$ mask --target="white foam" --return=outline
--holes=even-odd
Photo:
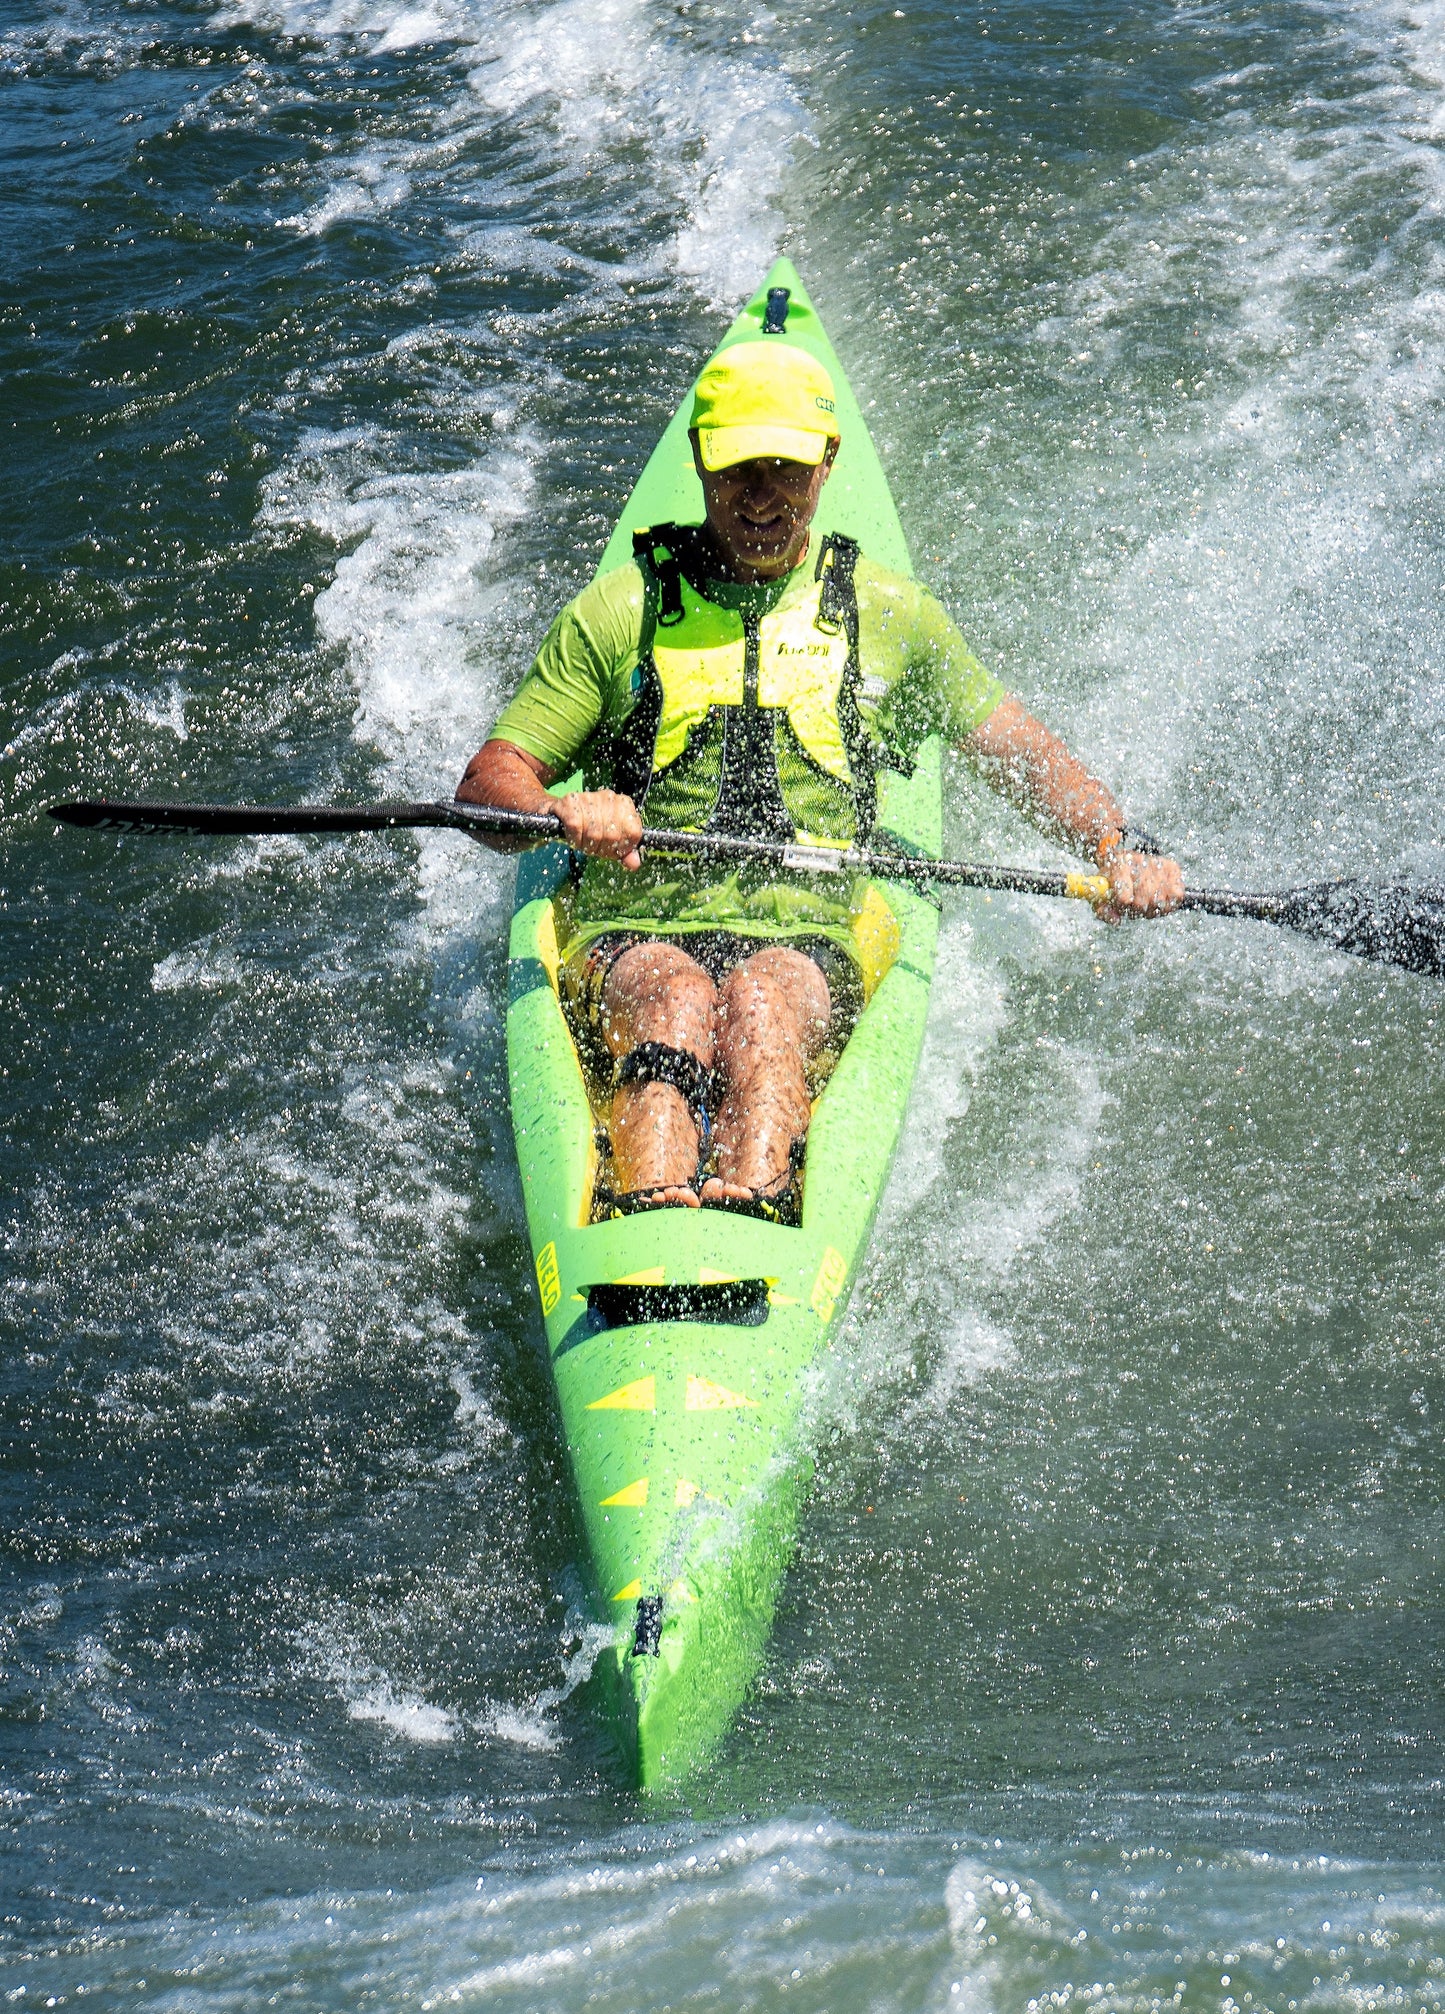
[[[975,956],[974,932],[967,918],[957,910],[946,916],[940,933],[935,968],[934,993],[942,1010],[930,1015],[907,1121],[881,1213],[882,1230],[909,1217],[948,1166],[950,1128],[966,1114],[979,1071],[1008,1017],[1007,989],[1000,973]]]
[[[383,215],[405,200],[411,192],[411,180],[385,151],[378,150],[352,158],[345,173],[330,185],[324,195],[305,209],[278,221],[307,236],[321,236],[338,221]]]
[[[412,1694],[397,1692],[383,1675],[370,1683],[363,1683],[360,1689],[342,1694],[351,1718],[379,1724],[408,1742],[431,1745],[452,1742],[456,1737],[460,1724],[455,1715]]]
[[[60,61],[92,75],[105,75],[136,66],[138,46],[144,46],[144,30],[121,16],[105,19],[71,0],[62,0],[39,18],[19,24],[0,36],[0,74],[20,74]]]
[[[538,1708],[513,1707],[502,1703],[493,1703],[474,1723],[480,1733],[507,1744],[537,1753],[554,1753],[560,1747],[560,1737]]]
[[[214,990],[241,985],[245,978],[243,967],[232,952],[218,952],[193,945],[186,949],[172,952],[153,966],[151,980],[153,990],[159,993],[176,992],[193,989]]]
[[[1186,273],[1200,294],[1200,343],[1167,405],[1168,428],[1135,422],[1074,446],[1096,450],[1058,468],[1066,512],[1097,532],[1101,516],[1153,520],[1155,533],[1114,565],[1094,554],[1062,588],[1057,674],[1044,667],[1045,707],[1119,790],[1138,818],[1163,822],[1204,733],[1233,707],[1295,721],[1338,678],[1352,620],[1369,636],[1390,619],[1433,635],[1439,630],[1395,530],[1415,491],[1439,484],[1438,425],[1445,399],[1445,256],[1433,248],[1445,200],[1441,9],[1381,4],[1323,11],[1338,53],[1329,102],[1303,99],[1260,118],[1236,111],[1237,74],[1202,80],[1198,91],[1229,114],[1137,163],[1097,205],[1112,212],[1065,307],[1037,327],[1040,343],[1114,372],[1135,366],[1137,331],[1176,313]],[[1329,751],[1303,791],[1341,815],[1336,845],[1345,857],[1384,837],[1378,793]],[[1231,832],[1216,831],[1211,871],[1235,869],[1261,827],[1311,842],[1261,789]],[[1350,745],[1351,769],[1395,772],[1395,748],[1364,724]],[[1382,671],[1412,712],[1428,687],[1404,650]],[[1361,235],[1377,222],[1388,234],[1369,252]],[[1384,223],[1379,192],[1388,185],[1394,214]],[[1337,864],[1312,846],[1320,872]]]
[[[259,521],[264,527],[304,526],[345,548],[330,585],[315,599],[315,616],[320,637],[345,649],[360,700],[355,729],[388,757],[396,788],[424,793],[450,792],[466,756],[475,748],[502,693],[495,671],[489,677],[484,656],[487,618],[495,609],[482,572],[499,531],[526,511],[535,487],[533,461],[522,434],[482,454],[468,467],[417,473],[400,471],[401,445],[378,428],[332,434],[306,432],[294,457],[265,483]],[[486,395],[477,395],[478,417],[487,414]]]
[[[995,1325],[972,1306],[963,1306],[949,1324],[940,1348],[935,1351],[931,1375],[916,1409],[939,1415],[946,1414],[958,1397],[981,1380],[1017,1361],[1017,1344],[1009,1330]]]
[[[189,730],[186,719],[186,692],[178,678],[171,680],[164,692],[164,698],[158,693],[138,692],[128,687],[121,688],[127,701],[136,714],[150,724],[170,733],[178,741],[183,743],[189,740]]]
[[[780,225],[777,203],[795,142],[811,132],[799,99],[781,63],[766,47],[776,22],[764,12],[749,26],[745,51],[724,53],[681,33],[645,0],[554,0],[546,6],[515,6],[502,13],[492,34],[480,41],[470,80],[475,91],[498,114],[546,119],[569,163],[586,165],[621,147],[643,147],[651,157],[654,188],[685,214],[662,258],[719,305],[730,306],[754,285],[775,254]]]
[[[458,1366],[450,1372],[449,1382],[458,1399],[456,1418],[479,1447],[487,1447],[506,1437],[506,1429],[484,1397],[477,1392],[470,1377]]]
[[[311,1655],[352,1719],[381,1726],[402,1740],[421,1745],[438,1745],[455,1741],[464,1726],[458,1715],[399,1685],[381,1667],[361,1653],[342,1627],[335,1626],[307,1632],[299,1639],[302,1649]]]
[[[376,45],[378,52],[391,53],[421,46],[430,45],[453,38],[455,30],[449,10],[433,5],[405,8],[390,21],[381,34]]]
[[[230,0],[216,11],[219,19],[228,24],[244,24],[291,38],[319,41],[362,41],[375,50],[400,50],[429,42],[465,39],[471,28],[472,10],[464,4],[426,4],[419,8],[405,0]]]
[[[327,160],[322,188],[281,221],[308,234],[321,234],[340,220],[390,211],[422,183],[454,185],[468,142],[486,144],[521,123],[536,172],[594,178],[613,235],[632,240],[623,262],[590,260],[575,248],[551,248],[552,231],[533,231],[533,260],[562,259],[569,273],[586,272],[608,296],[627,275],[675,271],[717,307],[733,307],[775,257],[783,225],[781,198],[795,148],[813,134],[786,64],[786,26],[765,9],[756,11],[742,36],[724,41],[646,0],[516,0],[486,9],[440,0],[236,0],[223,17],[294,37],[361,44],[378,54],[448,43],[465,67],[466,88],[440,106],[434,128],[403,147],[365,140]],[[503,226],[471,227],[448,225],[468,255],[526,270]],[[640,177],[634,161],[640,149],[648,166]]]

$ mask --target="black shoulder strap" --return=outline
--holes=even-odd
[[[847,657],[838,700],[839,725],[853,777],[858,843],[866,843],[873,830],[877,812],[877,753],[861,718],[858,701],[862,675],[859,646],[859,621],[855,577],[860,550],[858,542],[840,533],[831,533],[821,542],[815,575],[821,584],[817,624],[835,633],[841,628],[847,640]]]
[[[860,549],[858,542],[840,533],[831,533],[821,542],[815,576],[822,584],[818,619],[828,627],[845,629],[853,653],[857,652],[858,630],[855,571]]]
[[[640,686],[633,705],[614,740],[612,762],[612,788],[631,798],[637,809],[642,810],[654,773],[656,741],[665,697],[652,653],[655,628],[676,623],[684,614],[677,548],[682,541],[678,526],[667,524],[633,531],[633,553],[644,580],[644,607],[638,659]]]
[[[657,590],[657,609],[655,620],[661,626],[670,626],[682,620],[684,612],[678,549],[682,542],[680,527],[673,524],[635,530],[633,534],[633,554],[650,583],[655,582]]]

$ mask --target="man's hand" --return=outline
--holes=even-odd
[[[642,865],[639,845],[644,827],[631,797],[609,790],[575,792],[549,801],[549,807],[560,819],[569,847],[594,858],[618,860],[625,869],[634,871]]]
[[[1153,917],[1167,914],[1179,905],[1184,891],[1183,876],[1178,864],[1170,858],[1134,852],[1115,847],[1100,864],[1100,872],[1108,878],[1111,898],[1098,906],[1097,912],[1106,922],[1117,923],[1126,916]]]
[[[1107,921],[1166,915],[1178,906],[1185,891],[1181,871],[1172,859],[1122,849],[1121,841],[1126,829],[1125,817],[1111,792],[1013,696],[1004,697],[991,715],[959,745],[990,781],[1042,827],[1087,853],[1092,852],[1109,884],[1109,900],[1097,904],[1097,913]]]

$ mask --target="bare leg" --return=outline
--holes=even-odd
[[[716,1119],[717,1174],[703,1186],[702,1201],[776,1193],[786,1180],[791,1142],[805,1135],[811,1114],[805,1071],[828,1029],[831,1007],[825,976],[810,958],[786,946],[776,945],[759,952],[732,971],[722,987],[718,1007],[717,1065],[727,1088]]]
[[[658,1042],[693,1053],[705,1067],[712,1067],[717,991],[707,973],[677,945],[662,939],[629,947],[610,969],[602,995],[602,1033],[610,1054],[618,1060],[643,1043]],[[697,1207],[698,1196],[689,1185],[697,1173],[700,1145],[697,1129],[682,1093],[669,1084],[624,1085],[614,1095],[611,1123],[612,1153],[619,1189],[623,1192],[657,1189],[659,1203]]]

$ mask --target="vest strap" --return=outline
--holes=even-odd
[[[836,531],[821,542],[814,578],[821,582],[818,619],[820,626],[842,629],[849,647],[838,698],[839,726],[854,781],[858,844],[866,844],[872,835],[877,815],[877,756],[858,707],[862,673],[859,648],[859,620],[855,576],[860,550],[858,542]]]
[[[755,612],[743,612],[744,672],[742,705],[722,707],[723,731],[720,779],[706,830],[732,836],[753,835],[787,841],[795,837],[795,826],[784,799],[777,761],[777,712],[758,706],[759,660],[759,620]]]
[[[653,655],[653,642],[657,626],[669,626],[683,618],[681,569],[675,552],[683,537],[674,523],[635,530],[632,537],[633,553],[644,580],[644,610],[638,662],[641,684],[635,703],[614,740],[612,767],[614,789],[630,798],[640,813],[653,778],[656,740],[664,704],[664,693]]]
[[[856,654],[858,621],[855,574],[860,548],[858,542],[840,533],[831,533],[821,542],[814,578],[821,582],[819,621],[826,626],[844,629]]]
[[[660,591],[657,623],[665,628],[683,620],[684,608],[681,587],[681,570],[675,549],[678,539],[678,526],[670,525],[633,531],[633,558],[644,563],[655,577]]]

